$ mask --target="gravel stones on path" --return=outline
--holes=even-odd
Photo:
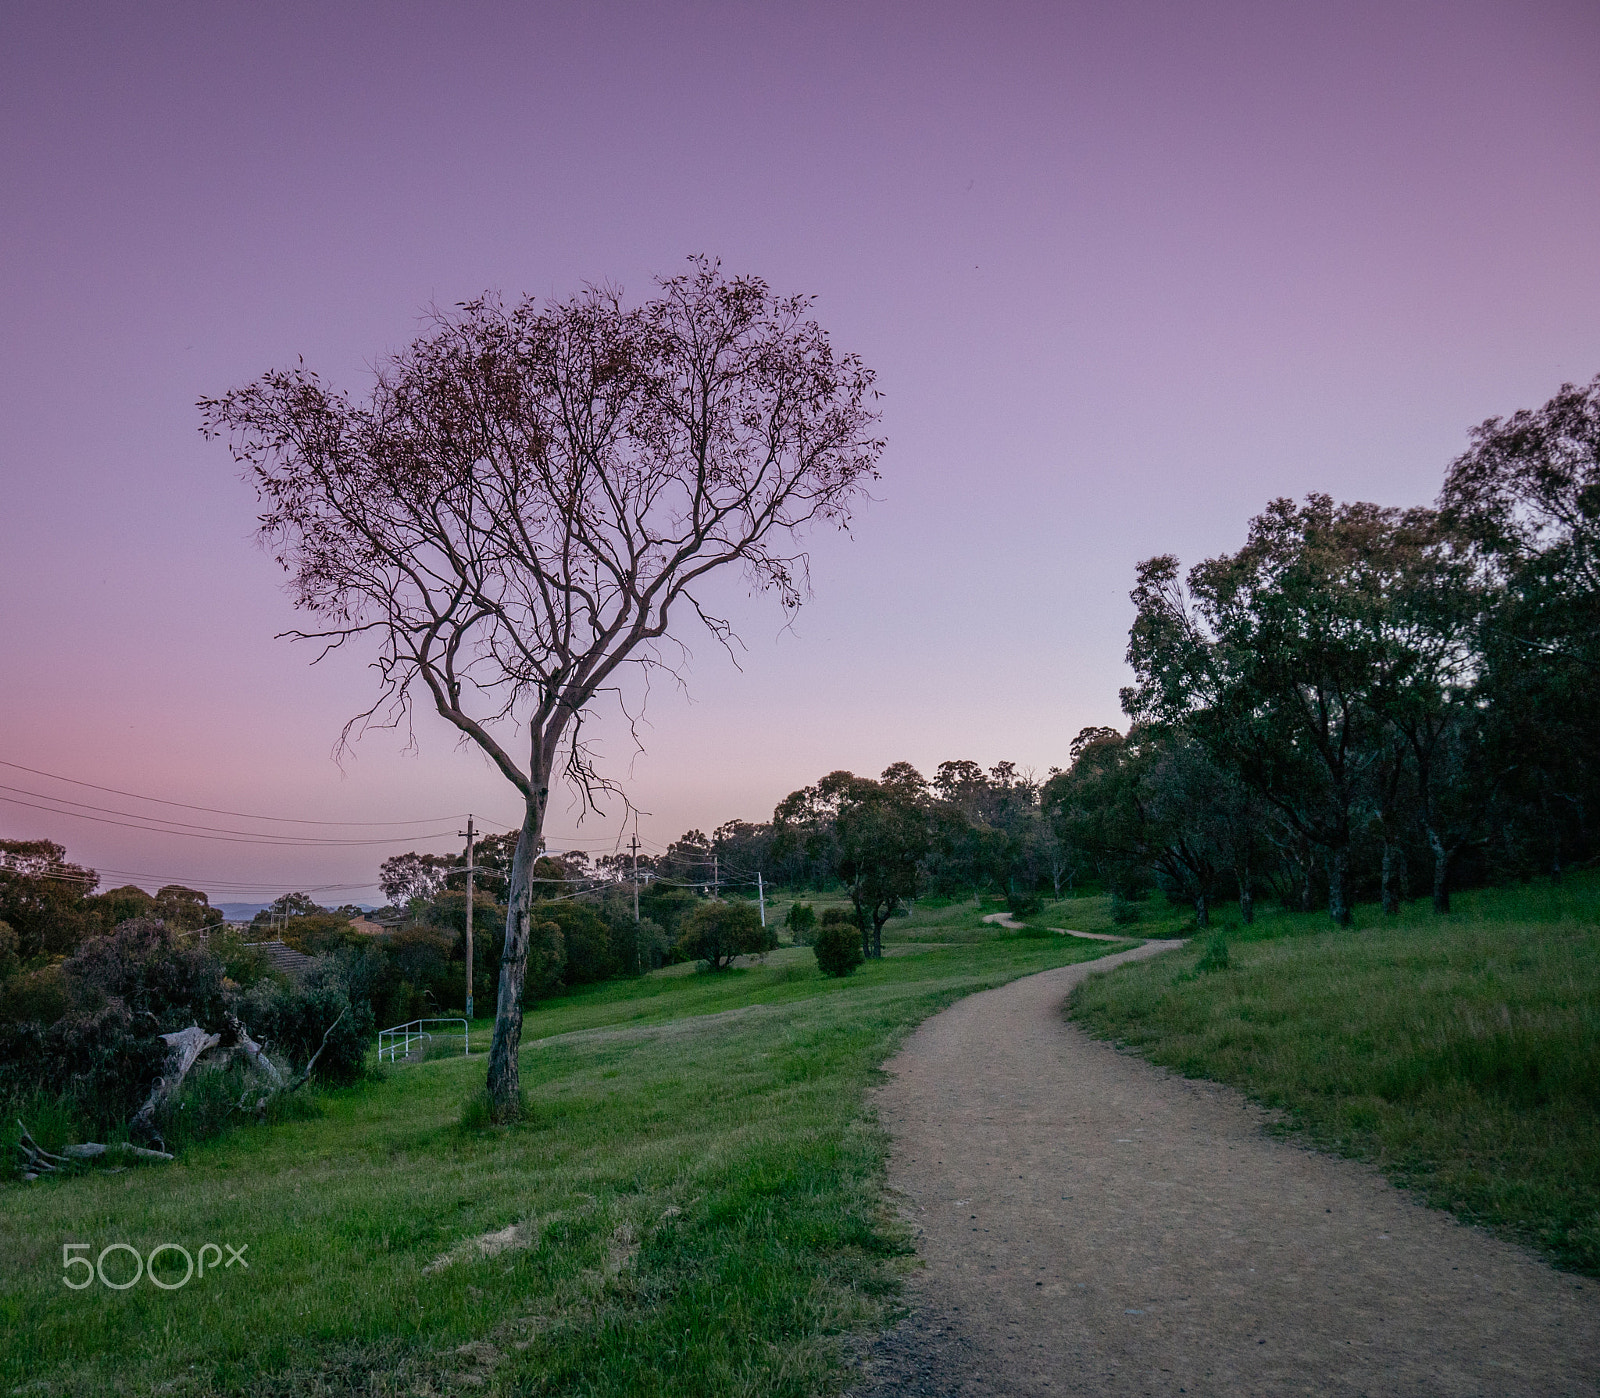
[[[893,1061],[876,1105],[894,1140],[889,1179],[916,1230],[919,1259],[906,1321],[865,1349],[857,1392],[863,1395],[1466,1395],[1560,1395],[1600,1393],[1600,1283],[1555,1272],[1528,1252],[1415,1203],[1369,1169],[1266,1136],[1262,1114],[1229,1089],[1168,1074],[1084,1034],[1063,1019],[1064,999],[1083,976],[1178,944],[1151,943],[1111,957],[1043,973],[964,999],[919,1027]]]

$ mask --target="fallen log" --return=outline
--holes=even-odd
[[[144,1148],[128,1143],[83,1143],[64,1146],[59,1154],[44,1150],[31,1135],[25,1124],[20,1119],[17,1123],[20,1133],[17,1147],[22,1157],[23,1177],[25,1181],[37,1179],[41,1174],[65,1172],[75,1166],[112,1157],[168,1162],[175,1158],[169,1153]]]
[[[130,1123],[130,1133],[163,1147],[165,1143],[155,1128],[156,1115],[164,1102],[174,1094],[198,1058],[221,1043],[222,1036],[193,1025],[181,1031],[161,1035],[169,1050],[164,1072]],[[30,1182],[45,1173],[58,1173],[70,1167],[117,1156],[134,1159],[166,1162],[175,1159],[172,1153],[127,1142],[107,1144],[91,1142],[65,1146],[59,1155],[43,1150],[19,1119],[20,1136],[17,1147],[22,1157],[22,1179]],[[229,1013],[226,1023],[236,1043],[229,1046],[240,1053],[271,1083],[271,1089],[257,1100],[254,1110],[258,1120],[263,1119],[271,1099],[297,1091],[309,1081],[315,1066],[334,1031],[348,1012],[348,1005],[326,1029],[318,1048],[298,1074],[288,1082],[237,1018]],[[238,1105],[244,1111],[249,1091]]]
[[[71,1159],[84,1160],[99,1159],[107,1156],[124,1155],[139,1159],[170,1161],[176,1158],[170,1153],[140,1147],[129,1142],[107,1144],[97,1143],[83,1143],[63,1147],[62,1154]]]
[[[274,1091],[281,1091],[286,1085],[283,1077],[276,1065],[272,1063],[260,1046],[251,1037],[246,1028],[238,1018],[230,1013],[226,1016],[226,1022],[235,1040],[235,1048],[255,1068],[273,1084]]]
[[[175,1092],[198,1057],[221,1042],[221,1035],[208,1033],[195,1024],[181,1031],[161,1035],[169,1050],[165,1073],[157,1080],[148,1097],[130,1123],[130,1134],[161,1145],[165,1144],[155,1126],[155,1117],[162,1103]]]

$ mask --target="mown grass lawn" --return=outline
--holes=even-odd
[[[1376,908],[1359,908],[1353,930],[1333,930],[1324,917],[1275,913],[1227,932],[1229,968],[1197,975],[1205,938],[1176,953],[1091,978],[1075,994],[1070,1011],[1083,1026],[1188,1075],[1224,1081],[1284,1114],[1283,1125],[1320,1147],[1377,1163],[1391,1179],[1467,1220],[1493,1226],[1534,1245],[1564,1267],[1600,1276],[1600,875],[1575,873],[1559,888],[1546,883],[1458,896],[1453,913],[1440,919],[1421,903],[1387,921]]]
[[[482,1056],[398,1067],[383,1081],[322,1095],[318,1118],[250,1128],[188,1151],[176,1164],[0,1188],[0,1391],[24,1394],[386,1394],[451,1392],[782,1395],[827,1392],[840,1382],[843,1334],[881,1324],[892,1305],[905,1240],[881,1204],[885,1140],[864,1107],[864,1095],[905,1030],[961,995],[1059,964],[1103,955],[1110,945],[1039,936],[990,936],[953,946],[907,947],[841,982],[821,979],[808,950],[779,951],[760,966],[710,975],[679,969],[550,1001],[528,1014],[521,1067],[532,1120],[508,1131],[464,1127],[464,1109],[482,1087]],[[63,1285],[62,1244],[81,1242],[94,1258],[112,1242],[148,1253],[160,1243],[244,1247],[249,1266],[216,1267],[177,1290]],[[133,1274],[132,1256],[115,1252],[104,1263],[112,1282]],[[184,1272],[181,1256],[164,1253],[159,1275],[170,1283]]]

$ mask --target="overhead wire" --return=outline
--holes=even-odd
[[[52,814],[143,831],[224,842],[288,848],[319,848],[388,846],[454,837],[455,832],[448,831],[367,839],[319,838],[298,839],[288,836],[279,837],[264,833],[216,830],[207,827],[185,826],[183,822],[146,823],[163,819],[158,817],[142,817],[126,812],[109,812],[105,815],[85,814],[87,810],[106,810],[86,805],[83,810],[62,810],[61,805],[85,805],[47,796],[42,799],[58,804],[45,805],[0,793],[0,802],[48,812]],[[110,819],[110,815],[132,816],[131,819]],[[17,790],[16,788],[0,787],[0,792]]]
[[[347,827],[368,827],[418,825],[463,820],[466,816],[461,814],[395,821],[331,821],[255,814],[190,804],[95,784],[0,759],[0,766],[90,789],[167,806],[236,818],[278,823]]]
[[[461,821],[465,815],[393,821],[340,821],[258,814],[183,802],[85,781],[0,758],[0,767],[139,802],[250,821],[334,829],[397,830],[393,835],[353,838],[333,835],[295,834],[211,826],[143,812],[120,810],[0,782],[0,802],[50,814],[138,831],[220,842],[282,848],[367,848],[454,839],[460,833],[451,829],[399,834],[401,828]],[[200,881],[216,891],[328,891],[370,889],[377,883],[321,885],[312,890],[294,884],[206,879]],[[588,857],[594,852],[627,853],[629,849],[617,838],[563,839],[566,850],[545,849],[547,854],[578,853]],[[131,871],[105,869],[101,872],[120,877],[189,884],[195,881]],[[639,836],[639,852],[659,860],[671,847]],[[756,881],[747,870],[730,868],[720,884],[735,887]],[[708,880],[666,880],[658,877],[652,881],[693,888]],[[73,882],[75,876],[56,873],[49,876]]]

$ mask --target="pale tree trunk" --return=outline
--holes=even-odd
[[[1446,846],[1434,829],[1429,827],[1427,831],[1428,841],[1434,856],[1433,891],[1432,899],[1433,911],[1437,914],[1449,914],[1450,908],[1449,867],[1454,850]]]
[[[1329,914],[1333,921],[1341,927],[1351,925],[1351,911],[1347,901],[1346,888],[1349,854],[1348,845],[1340,844],[1330,850],[1328,861],[1329,885]]]
[[[1209,927],[1209,909],[1207,896],[1202,892],[1195,897],[1196,921],[1197,927]]]
[[[546,758],[535,771],[525,806],[525,815],[514,853],[508,891],[508,907],[494,1028],[489,1060],[487,1086],[492,1119],[501,1125],[519,1119],[521,1108],[518,1056],[523,1020],[522,1002],[532,930],[532,872],[540,851],[543,821],[548,802],[550,763]],[[536,747],[535,761],[542,756]]]
[[[1382,910],[1385,915],[1395,915],[1399,910],[1399,900],[1394,885],[1394,849],[1391,841],[1385,836],[1382,843],[1381,888],[1381,902]]]
[[[1237,843],[1235,847],[1234,872],[1238,887],[1241,921],[1246,925],[1253,923],[1253,902],[1251,861],[1247,853],[1240,855]]]

